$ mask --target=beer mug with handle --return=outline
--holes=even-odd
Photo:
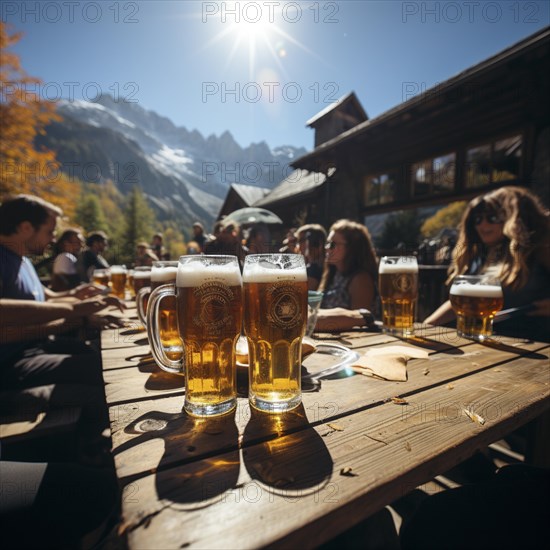
[[[154,301],[155,305],[154,311],[148,306],[147,311],[146,326],[149,340],[151,347],[156,339],[155,335],[158,331],[162,347],[165,353],[170,360],[180,360],[183,352],[181,340],[178,330],[177,322],[176,299],[174,295],[171,295],[162,297],[162,300]],[[157,261],[153,263],[150,276],[150,295],[147,301],[151,302],[158,293],[157,289],[167,286],[174,291],[178,266],[178,261]]]
[[[450,291],[450,299],[452,307],[457,317],[457,332],[459,336],[475,340],[482,341],[492,336],[492,325],[495,314],[503,308],[503,295],[500,281],[497,277],[490,275],[461,275],[454,278]]]
[[[418,288],[418,266],[416,256],[385,256],[380,259],[379,272],[379,291],[382,303],[383,328],[385,332],[401,336],[414,335],[414,325]]]
[[[140,321],[145,327],[146,323],[146,314],[148,301],[151,290],[151,274],[152,268],[149,266],[139,266],[134,269],[133,280],[133,285],[135,296],[137,312]]]
[[[249,355],[249,399],[252,406],[266,412],[279,413],[293,409],[301,403],[301,354],[302,340],[306,329],[308,298],[307,277],[304,256],[296,254],[259,254],[246,256],[243,274],[244,310],[244,330],[248,341]]]
[[[158,303],[167,296],[175,296],[177,317],[178,333],[183,342],[184,351],[182,359],[178,361],[168,358],[160,340],[159,331],[152,331],[150,344],[153,356],[159,366],[169,372],[185,372],[185,396],[184,409],[191,415],[201,417],[222,414],[236,408],[236,341],[240,335],[242,322],[242,282],[237,256],[215,256],[193,255],[179,258],[175,289],[172,285],[164,285],[158,288],[150,298],[149,319],[152,324],[158,316]]]

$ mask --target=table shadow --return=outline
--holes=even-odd
[[[518,346],[509,345],[505,343],[498,340],[499,336],[497,334],[492,338],[478,343],[486,347],[497,350],[515,354],[524,357],[531,359],[542,360],[548,360],[547,356],[543,354],[532,351],[528,351]]]
[[[451,355],[464,355],[464,351],[462,349],[455,347],[449,342],[445,343],[435,339],[418,336],[402,337],[404,338],[396,337],[406,343],[409,343],[415,346],[430,350],[431,351]]]
[[[185,377],[181,374],[176,374],[167,372],[159,368],[155,364],[149,377],[145,383],[145,389],[157,391],[179,389],[183,390],[185,385]],[[142,370],[140,368],[141,372],[147,372]]]
[[[329,482],[333,468],[333,462],[329,452],[322,438],[309,424],[303,405],[301,405],[294,410],[280,414],[263,413],[251,407],[251,416],[243,436],[243,458],[245,466],[252,479],[267,491],[289,497],[305,496],[321,489]]]
[[[155,484],[159,499],[165,499],[171,502],[171,507],[176,504],[182,509],[197,509],[208,506],[218,501],[222,494],[233,489],[237,483],[240,466],[238,443],[238,432],[235,422],[235,412],[212,418],[193,418],[184,412],[173,414],[169,414],[158,411],[149,411],[126,427],[125,432],[140,435],[116,448],[115,455],[152,439],[161,438],[164,442],[164,453],[156,469]]]

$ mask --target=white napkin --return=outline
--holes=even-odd
[[[360,355],[360,358],[350,367],[357,373],[372,377],[390,381],[407,381],[407,363],[409,359],[424,359],[429,357],[428,352],[420,349],[407,346],[396,345],[379,348],[372,348]]]

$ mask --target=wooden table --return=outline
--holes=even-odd
[[[239,373],[239,401],[236,413],[212,420],[196,420],[182,413],[184,377],[163,373],[152,363],[144,331],[136,330],[104,331],[102,341],[106,395],[110,408],[114,458],[122,490],[123,526],[130,548],[254,548],[272,545],[311,548],[330,539],[517,428],[550,409],[550,345],[504,338],[495,343],[482,345],[460,338],[450,329],[420,327],[415,338],[396,342],[428,350],[430,359],[408,361],[408,382],[388,382],[359,375],[322,381],[321,391],[304,393],[302,407],[279,417],[251,411],[246,398],[247,386],[246,373]],[[351,332],[338,335],[317,335],[324,341],[330,339],[358,350],[395,344],[397,339],[382,333]],[[463,412],[469,407],[485,421],[476,423]],[[316,360],[315,355],[305,360],[305,366]],[[397,395],[407,404],[395,403]]]

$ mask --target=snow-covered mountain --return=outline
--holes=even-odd
[[[93,172],[95,179],[113,179],[123,193],[128,192],[134,184],[138,183],[162,218],[170,218],[176,215],[181,220],[191,221],[197,219],[209,224],[215,219],[231,184],[236,183],[272,188],[289,173],[288,163],[306,153],[306,149],[285,145],[271,150],[265,142],[254,143],[242,149],[228,130],[218,136],[212,135],[205,138],[199,131],[175,126],[172,121],[135,103],[116,101],[110,96],[102,96],[95,101],[60,101],[58,111],[64,117],[62,122],[52,124],[39,143],[54,149],[63,167],[74,170],[74,166],[97,165],[97,170],[82,170],[78,175],[85,180]]]

